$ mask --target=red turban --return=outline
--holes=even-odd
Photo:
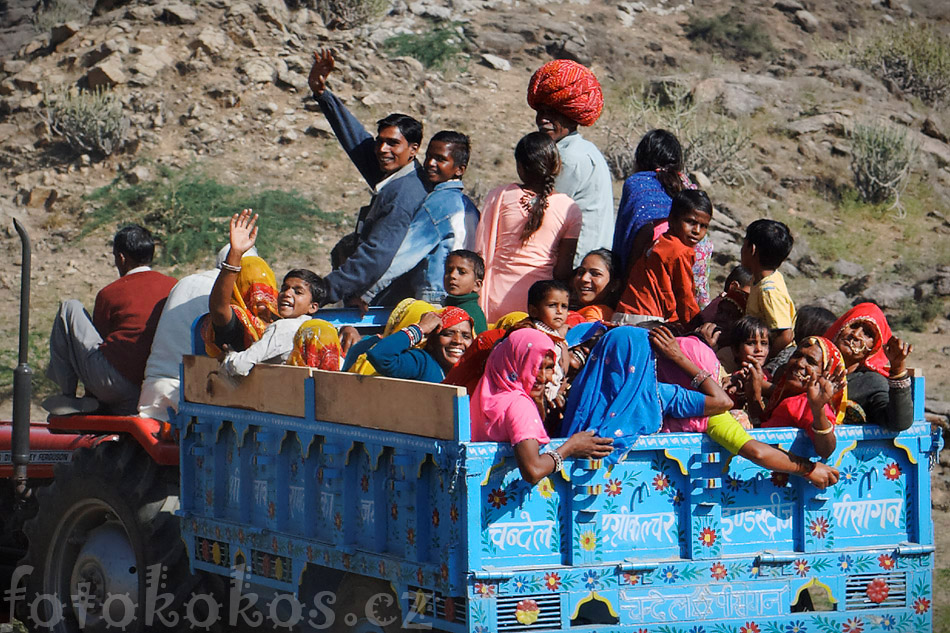
[[[561,59],[548,62],[535,72],[530,81],[527,94],[528,105],[533,109],[549,108],[558,112],[584,126],[590,126],[599,118],[604,105],[602,89],[594,74],[586,67],[574,61]]]
[[[462,322],[468,321],[474,326],[473,320],[465,310],[455,306],[450,306],[445,308],[439,313],[441,318],[443,329],[450,328]]]

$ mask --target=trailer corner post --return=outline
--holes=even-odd
[[[32,371],[28,364],[30,283],[31,267],[31,242],[28,234],[20,222],[14,219],[14,226],[20,238],[22,245],[18,356],[18,364],[14,371],[13,388],[13,416],[11,451],[15,490],[17,497],[22,498],[28,494],[27,481],[27,469],[30,457],[30,423],[32,388]]]

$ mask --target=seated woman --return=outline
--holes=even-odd
[[[910,378],[906,370],[906,361],[913,347],[892,335],[884,314],[874,303],[860,303],[837,320],[827,332],[826,337],[835,343],[842,356],[847,374],[848,402],[844,423],[875,424],[891,431],[902,431],[913,425],[913,397]]]
[[[513,312],[506,315],[493,324],[492,328],[483,332],[477,336],[458,362],[447,374],[442,383],[466,387],[469,395],[473,394],[476,387],[484,372],[489,355],[496,344],[517,327],[528,327],[530,322],[528,313],[523,312]]]
[[[493,349],[488,359],[484,375],[477,385],[470,402],[472,441],[508,442],[514,446],[515,458],[523,478],[532,485],[549,475],[561,470],[564,458],[577,457],[598,459],[611,454],[612,439],[596,437],[592,431],[582,431],[571,436],[557,449],[540,453],[540,445],[549,443],[550,439],[544,427],[539,403],[547,383],[553,377],[555,362],[555,344],[549,336],[533,328],[522,328],[513,332]]]
[[[683,354],[670,330],[661,325],[649,331],[638,327],[620,326],[606,332],[591,352],[589,359],[572,384],[561,432],[567,435],[590,429],[601,436],[612,438],[616,449],[609,459],[619,461],[639,436],[659,431],[664,417],[685,418],[715,415],[729,410],[732,402],[711,373],[700,369]],[[697,391],[657,381],[655,350],[692,378],[691,384]]]
[[[825,459],[835,450],[836,444],[834,429],[842,414],[846,390],[845,370],[840,353],[831,341],[821,337],[808,337],[801,342],[789,362],[783,375],[774,384],[769,404],[765,408],[762,396],[763,374],[760,367],[754,367],[750,373],[751,391],[749,406],[752,417],[761,420],[761,427],[796,427],[804,430],[811,439],[818,455]]]
[[[338,332],[329,322],[319,319],[311,319],[301,325],[294,337],[293,349],[287,361],[287,365],[309,367],[331,371],[337,371],[341,369],[342,357],[340,339]]]
[[[611,321],[616,303],[615,295],[621,283],[614,255],[610,250],[601,248],[590,252],[583,259],[579,267],[575,269],[571,282],[571,305],[587,321]]]
[[[820,462],[812,462],[795,454],[791,454],[752,438],[738,418],[736,410],[709,417],[697,417],[681,419],[668,417],[664,418],[661,432],[702,432],[734,455],[739,455],[764,468],[801,476],[817,487],[822,489],[837,482],[839,471]],[[697,338],[691,336],[677,338],[677,343],[684,354],[700,368],[716,376],[721,372],[721,366],[712,349]],[[686,387],[690,384],[691,376],[665,358],[658,358],[657,363],[658,380]]]
[[[240,260],[240,270],[234,280],[229,307],[238,327],[227,328],[231,321],[231,316],[222,324],[214,324],[210,315],[205,317],[201,324],[201,334],[204,341],[206,354],[213,357],[220,357],[224,352],[223,347],[236,351],[243,351],[255,342],[259,340],[267,326],[277,318],[277,289],[275,275],[267,263],[259,256],[243,256]]]
[[[366,352],[382,339],[400,330],[418,322],[425,313],[438,311],[436,307],[429,303],[411,298],[407,298],[398,303],[393,309],[381,334],[367,336],[352,345],[346,353],[343,370],[364,375],[377,375],[377,371],[367,358]]]
[[[472,342],[474,323],[471,317],[462,309],[450,306],[438,312],[429,312],[423,315],[417,324],[410,325],[388,336],[377,343],[367,352],[367,358],[381,376],[440,383],[447,373],[459,360]],[[415,348],[425,339],[423,350]]]

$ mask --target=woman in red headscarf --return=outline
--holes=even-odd
[[[913,347],[893,335],[883,313],[874,303],[860,303],[844,314],[827,330],[826,337],[833,341],[842,355],[847,374],[849,400],[847,404],[845,423],[864,424],[875,424],[891,431],[901,431],[913,425],[913,397],[910,378],[906,370],[906,359]]]
[[[367,358],[381,376],[417,380],[428,382],[441,382],[449,370],[456,364],[473,340],[473,319],[459,307],[445,307],[441,311],[424,313],[417,324],[410,325],[382,339],[367,352]],[[416,348],[424,341],[422,349]]]
[[[808,337],[801,342],[789,361],[784,374],[774,385],[768,405],[764,407],[761,388],[763,376],[760,368],[756,367],[751,373],[753,388],[753,397],[749,405],[751,414],[762,421],[761,427],[797,427],[805,431],[812,441],[819,456],[825,459],[834,452],[836,445],[834,426],[843,418],[843,402],[846,398],[846,386],[844,365],[840,353],[830,340],[820,337]]]

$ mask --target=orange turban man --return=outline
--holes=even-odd
[[[527,93],[528,106],[537,111],[536,122],[539,130],[549,135],[557,144],[563,166],[555,184],[556,190],[571,197],[582,210],[582,225],[573,263],[576,268],[588,252],[601,248],[611,248],[614,229],[614,206],[611,175],[605,159],[597,147],[577,132],[578,126],[590,126],[599,118],[604,105],[602,88],[590,69],[572,60],[558,59],[547,63],[536,71],[530,80]]]

